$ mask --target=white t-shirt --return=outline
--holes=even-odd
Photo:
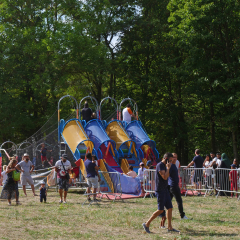
[[[71,169],[71,164],[67,159],[66,162],[61,161],[63,160],[58,160],[55,165],[55,168],[56,166],[59,170],[58,173],[58,177],[63,177],[67,174],[66,173],[64,170],[65,167],[65,169],[66,171],[70,169]],[[63,162],[63,166],[62,164]],[[63,167],[64,164],[64,168]]]
[[[179,169],[180,164],[179,160],[176,160],[175,166],[176,164],[177,169]]]
[[[129,123],[131,122],[131,115],[133,114],[131,110],[131,109],[126,107],[126,108],[123,109],[122,113],[123,117],[123,121],[127,121],[125,122]]]
[[[144,167],[142,171],[142,168],[139,168],[138,171],[138,176],[140,180],[141,183],[143,181],[144,171],[147,169],[145,168]]]
[[[211,176],[212,172],[212,168],[207,168],[211,165],[212,161],[209,162],[208,160],[206,163],[205,161],[205,165],[206,169],[205,172],[206,176]]]
[[[218,169],[221,165],[221,159],[217,159],[216,163],[217,165],[217,167]]]
[[[2,178],[3,176],[2,184],[4,184],[7,178],[7,174],[6,171],[3,171],[1,174]]]
[[[98,162],[99,161],[95,160],[94,161],[96,165],[97,166],[98,166]]]
[[[137,175],[135,171],[130,171],[126,174],[129,176],[134,178],[138,176]]]

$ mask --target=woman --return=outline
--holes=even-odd
[[[207,154],[205,158],[205,160],[203,166],[205,166],[206,170],[205,171],[206,180],[205,184],[205,188],[208,189],[210,187],[211,189],[212,185],[212,170],[213,169],[209,168],[211,163],[211,159],[209,154]],[[207,169],[208,168],[210,169]]]
[[[18,162],[15,157],[11,157],[8,165],[6,170],[7,176],[6,182],[5,183],[3,187],[1,198],[6,198],[8,199],[8,203],[9,207],[11,204],[11,200],[15,195],[16,200],[16,204],[19,205],[20,205],[19,198],[18,186],[18,182],[14,181],[13,176],[13,171],[14,171],[17,169],[15,168],[18,163]]]
[[[140,165],[140,168],[138,170],[138,176],[140,180],[141,188],[141,196],[144,196],[145,193],[143,185],[144,175],[144,171],[147,169],[144,167],[144,163],[142,162],[138,165]]]

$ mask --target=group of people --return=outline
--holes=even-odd
[[[212,169],[215,169],[215,180],[217,187],[221,192],[226,191],[238,191],[238,186],[237,182],[238,178],[237,161],[235,158],[232,164],[231,162],[225,153],[219,153],[219,152],[215,155],[214,151],[205,156],[205,160],[200,154],[200,150],[196,148],[195,152],[195,156],[191,162],[190,162],[186,168],[191,168],[189,167],[194,166],[192,177],[193,184],[195,185],[195,189],[199,189],[198,195],[201,196],[200,189],[202,189],[202,183],[205,176],[205,188],[212,187],[214,180],[212,172]],[[232,169],[231,171],[226,169]],[[230,194],[233,196],[233,193]]]

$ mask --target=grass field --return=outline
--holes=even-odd
[[[156,208],[156,199],[136,199],[113,202],[106,200],[101,201],[99,206],[93,204],[90,208],[88,205],[81,206],[85,199],[82,193],[78,192],[70,192],[68,195],[68,204],[58,204],[59,198],[57,193],[53,191],[48,192],[47,204],[39,203],[39,197],[32,197],[32,194],[28,193],[28,197],[23,197],[22,190],[20,190],[20,196],[21,206],[15,206],[15,201],[12,202],[12,206],[8,206],[6,201],[0,200],[0,216],[1,222],[0,239],[97,239],[199,239],[240,239],[239,203],[235,198],[231,199],[224,197],[214,198],[216,197],[183,197],[184,207],[186,215],[193,220],[180,220],[179,214],[175,200],[173,202],[173,227],[180,230],[181,234],[173,234],[159,228],[159,219],[154,220],[150,228],[153,234],[145,234],[142,227],[142,223],[147,220]]]

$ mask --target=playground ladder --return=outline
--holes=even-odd
[[[62,154],[66,153],[67,147],[65,143],[62,138],[61,136],[60,149],[60,154],[62,157]]]

